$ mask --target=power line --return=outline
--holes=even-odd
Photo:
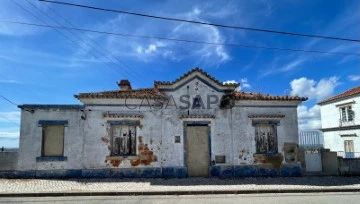
[[[51,3],[59,4],[69,6],[73,6],[77,7],[90,9],[110,12],[119,13],[138,16],[163,20],[171,21],[184,22],[188,23],[219,27],[226,28],[245,30],[260,32],[273,33],[283,35],[288,35],[306,37],[314,38],[318,38],[332,40],[348,41],[353,42],[358,42],[359,44],[360,40],[359,39],[355,39],[336,37],[318,35],[299,33],[290,32],[273,30],[257,28],[240,26],[224,25],[222,24],[210,23],[199,21],[190,20],[175,18],[159,16],[133,12],[119,10],[109,9],[102,8],[90,6],[78,4],[63,2],[44,0],[38,0],[41,1]]]
[[[16,107],[19,105],[9,99],[5,97],[2,95],[0,95],[0,97],[12,104],[16,106]]]
[[[12,0],[9,2],[11,2],[19,7],[29,14],[43,23],[48,26],[50,25],[48,24],[39,17],[37,16],[27,9],[24,8],[24,7]],[[70,38],[59,31],[55,28],[53,28],[55,31],[67,39],[74,44],[78,46],[86,52],[88,51],[82,46]],[[94,57],[99,60],[111,69],[114,69],[108,65],[105,61],[98,57],[92,54],[90,54]]]
[[[0,112],[0,116],[6,120],[7,120],[12,123],[18,126],[20,124],[16,123],[8,118],[6,117],[8,116],[6,116]],[[17,108],[18,105],[14,102],[7,98],[2,95],[0,95],[1,99],[2,98],[13,105],[15,105]]]
[[[32,26],[43,27],[58,29],[74,30],[101,34],[112,35],[127,37],[141,38],[150,39],[154,39],[172,41],[201,44],[215,45],[228,46],[237,47],[250,48],[261,49],[272,50],[285,51],[302,52],[311,53],[324,54],[345,55],[360,56],[360,53],[338,52],[332,52],[313,50],[296,49],[290,48],[271,47],[265,46],[261,46],[245,44],[229,43],[224,43],[210,42],[200,41],[181,39],[161,37],[155,36],[137,35],[118,33],[103,31],[94,30],[86,29],[71,27],[58,26],[46,25],[31,23],[15,21],[0,20],[0,22],[10,23],[24,25]]]
[[[0,112],[0,116],[2,116],[2,118],[3,118],[11,123],[16,125],[19,126],[20,124],[10,119],[6,116]]]
[[[94,40],[85,33],[82,34],[95,45],[104,51],[108,54],[119,63],[126,68],[133,70],[130,72],[127,71],[129,70],[124,69],[125,73],[126,72],[133,77],[139,79],[140,83],[144,80],[140,75],[141,74],[137,73],[133,75],[134,69],[133,69],[129,66],[120,60],[109,51],[106,49],[101,46],[103,45],[101,45]],[[46,7],[67,23],[73,28],[77,27],[76,26],[52,8],[48,6]],[[77,35],[78,38],[85,42],[81,37]],[[62,26],[64,26],[59,23],[57,23],[58,25]],[[101,53],[105,56],[103,52],[101,52]],[[52,18],[55,22],[56,20]],[[77,29],[73,29],[71,30],[75,30]],[[93,49],[95,49],[94,47]]]

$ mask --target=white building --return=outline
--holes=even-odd
[[[360,157],[360,138],[359,140],[360,132],[360,86],[324,100],[319,103],[321,112],[322,130],[324,134],[324,142],[325,148],[338,152],[338,155],[348,158]]]
[[[223,177],[240,176],[255,176],[270,175],[297,176],[301,174],[301,167],[297,158],[298,138],[297,105],[308,98],[293,96],[275,96],[264,94],[235,91],[239,84],[223,84],[199,68],[196,68],[172,82],[154,82],[154,87],[143,89],[132,89],[129,80],[120,80],[119,90],[88,93],[81,93],[75,96],[83,104],[79,105],[21,105],[21,123],[19,157],[16,175],[20,177],[158,177],[219,176]]]

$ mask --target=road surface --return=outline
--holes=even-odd
[[[99,203],[103,204],[112,203],[145,204],[150,203],[162,204],[179,203],[193,204],[212,203],[222,203],[220,204],[235,203],[248,204],[252,203],[277,204],[281,203],[302,204],[306,203],[317,204],[325,203],[326,204],[339,203],[343,204],[358,203],[360,199],[360,192],[358,193],[312,193],[284,194],[286,193],[278,194],[256,194],[234,195],[197,195],[175,196],[115,196],[73,197],[35,197],[13,198],[0,198],[0,203],[50,203],[54,204],[61,203],[74,203],[78,204],[83,203]]]

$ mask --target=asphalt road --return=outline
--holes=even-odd
[[[163,204],[176,203],[196,204],[207,203],[219,203],[223,204],[230,203],[238,203],[245,204],[256,203],[277,204],[281,203],[302,204],[306,203],[317,204],[325,203],[326,204],[339,203],[343,204],[358,203],[360,199],[360,193],[311,193],[287,194],[283,193],[281,194],[257,194],[235,195],[197,195],[175,196],[117,196],[105,197],[101,196],[91,197],[36,197],[14,198],[0,198],[0,203],[53,203],[51,204],[60,203],[102,203],[100,204],[115,203],[143,204],[152,203]]]

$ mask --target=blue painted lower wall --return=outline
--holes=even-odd
[[[165,167],[161,168],[135,168],[123,169],[119,168],[107,169],[74,169],[62,170],[64,169],[56,170],[40,170],[18,171],[6,171],[0,172],[0,178],[183,178],[187,177],[187,171],[186,167]],[[283,165],[281,169],[277,170],[256,165],[239,165],[235,166],[227,165],[222,165],[220,166],[210,166],[210,177],[219,177],[223,178],[238,177],[272,176],[302,176],[302,168],[298,165]]]
[[[300,165],[294,164],[290,164],[292,165],[282,165],[280,169],[275,169],[260,165],[241,165],[233,166],[227,165],[211,166],[210,169],[210,176],[213,177],[220,177],[224,178],[233,177],[252,177],[261,176],[265,177],[286,176],[295,177],[302,176],[302,169]]]

